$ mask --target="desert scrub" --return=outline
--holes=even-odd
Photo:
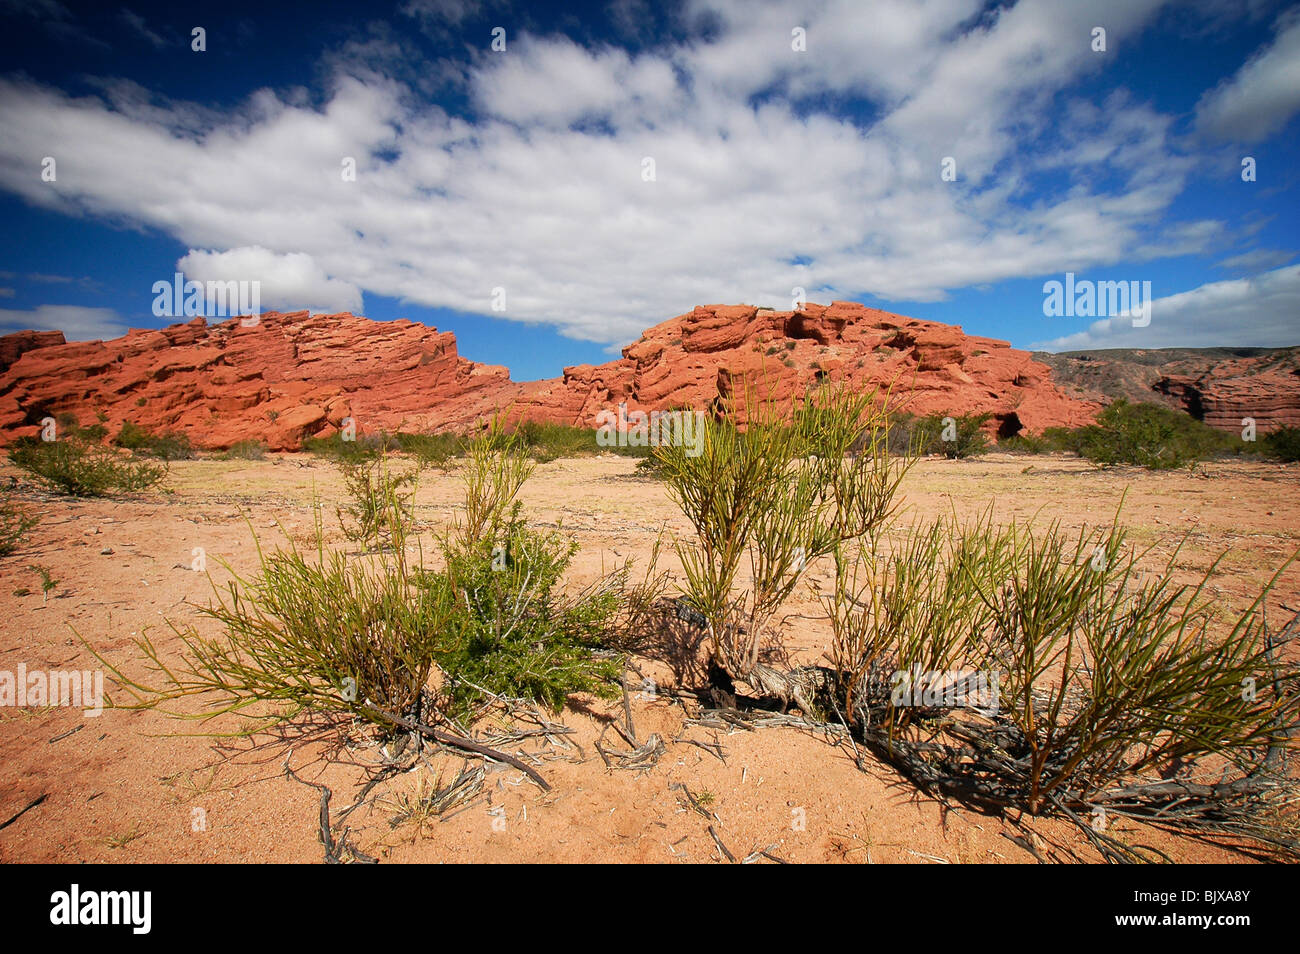
[[[1207,592],[1217,561],[1196,585],[1174,584],[1175,552],[1162,572],[1138,579],[1138,560],[1119,526],[1069,535],[1056,523],[1043,529],[1016,523],[997,529],[988,514],[962,527],[949,517],[912,527],[891,554],[882,556],[863,548],[840,576],[827,608],[834,634],[832,656],[837,708],[861,738],[919,782],[990,807],[1093,816],[1095,810],[1163,818],[1176,826],[1241,833],[1276,843],[1279,836],[1263,818],[1290,797],[1291,786],[1276,770],[1281,751],[1295,747],[1286,730],[1297,723],[1300,675],[1276,657],[1261,607],[1286,564],[1246,610],[1224,622]],[[992,691],[976,701],[957,699],[973,674],[985,674]]]
[[[413,522],[414,497],[417,488],[418,470],[395,472],[392,461],[387,455],[375,458],[343,459],[338,461],[350,503],[336,510],[345,535],[350,540],[366,547],[376,549],[391,545],[407,531]]]
[[[453,459],[464,456],[469,442],[461,436],[451,433],[438,433],[432,434],[399,432],[394,437],[397,447],[404,452],[412,455],[424,465],[443,466]]]
[[[561,534],[530,531],[518,519],[502,528],[501,536],[450,550],[445,571],[432,583],[456,593],[453,650],[440,654],[437,661],[447,676],[451,709],[458,714],[468,714],[487,692],[505,697],[529,699],[559,711],[570,693],[585,692],[612,698],[623,666],[620,657],[602,650],[620,607],[621,581],[614,575],[573,596],[562,596],[559,585],[579,545]]]
[[[924,449],[926,453],[939,453],[950,459],[964,459],[984,454],[988,451],[989,440],[983,429],[992,416],[988,413],[973,415],[953,415],[937,413],[924,417],[920,423],[921,431],[929,437]]]
[[[190,459],[195,455],[187,434],[175,432],[154,433],[127,420],[112,441],[115,445],[142,455],[155,457],[166,461]]]
[[[1300,461],[1300,428],[1290,427],[1277,430],[1268,435],[1260,442],[1263,450],[1267,455],[1284,462],[1291,462]]]
[[[124,456],[114,450],[78,437],[67,436],[62,439],[49,442],[25,438],[16,443],[8,455],[13,463],[49,487],[65,494],[88,497],[100,497],[122,492],[136,492],[148,489],[161,482],[167,475],[167,466]]]
[[[712,687],[723,701],[733,693],[733,680],[741,679],[766,692],[783,695],[782,687],[764,681],[776,673],[759,663],[772,617],[789,598],[808,565],[822,557],[839,553],[846,541],[875,535],[892,513],[894,495],[913,458],[890,455],[888,417],[876,393],[856,394],[844,388],[826,387],[809,394],[799,405],[785,406],[759,399],[749,387],[726,407],[720,419],[706,420],[698,456],[681,446],[658,446],[653,453],[670,493],[694,529],[694,538],[675,541],[686,580],[685,599],[706,623]],[[738,577],[747,563],[753,583],[742,589]]]
[[[557,459],[590,456],[599,453],[612,453],[627,456],[646,457],[650,448],[643,446],[600,445],[597,440],[598,430],[559,424],[550,424],[528,420],[517,425],[513,432],[531,458],[541,463],[549,462]]]
[[[26,512],[17,503],[12,493],[6,492],[0,498],[0,557],[7,556],[15,552],[23,543],[29,531],[39,523],[39,518]]]
[[[1241,450],[1243,442],[1238,438],[1215,430],[1185,413],[1160,405],[1146,403],[1132,404],[1120,398],[1108,406],[1098,415],[1096,423],[1076,430],[1073,439],[1078,454],[1101,466],[1124,464],[1139,465],[1153,470],[1170,469],[1191,465],[1198,461]]]
[[[260,440],[251,439],[235,442],[220,455],[220,459],[232,460],[236,459],[251,460],[263,460],[267,451],[267,446]]]
[[[130,695],[123,708],[173,707],[188,698],[201,707],[189,717],[243,716],[242,733],[293,720],[306,713],[351,714],[394,734],[452,714],[465,719],[484,690],[559,706],[569,692],[605,693],[605,685],[622,667],[613,654],[600,649],[601,631],[613,625],[626,577],[626,566],[574,597],[563,597],[558,586],[577,545],[557,534],[538,534],[524,527],[516,497],[532,466],[516,440],[495,427],[473,443],[465,473],[466,513],[441,539],[443,569],[436,573],[425,566],[423,548],[412,534],[407,502],[392,488],[387,459],[372,462],[381,487],[373,499],[388,546],[363,555],[327,550],[319,502],[315,507],[315,546],[305,551],[294,545],[268,552],[258,545],[258,571],[249,578],[236,574],[214,590],[214,602],[199,612],[222,625],[221,636],[205,638],[192,626],[169,625],[182,642],[181,663],[165,662],[148,634],[135,642],[148,671],[143,675],[125,672],[91,648]],[[441,690],[431,685],[435,673],[443,677]]]
[[[439,663],[447,677],[451,708],[462,717],[487,693],[529,699],[559,710],[568,694],[580,691],[608,697],[622,667],[620,659],[602,649],[603,638],[615,628],[627,576],[626,564],[572,597],[561,595],[561,581],[578,547],[576,541],[557,533],[539,533],[527,528],[517,494],[535,467],[525,433],[507,432],[498,419],[470,445],[460,478],[465,492],[465,513],[443,537],[444,572],[429,576],[430,584],[454,593],[454,649],[439,656]]]
[[[227,713],[243,717],[242,734],[293,719],[305,712],[350,713],[372,723],[391,726],[390,716],[420,718],[423,693],[438,651],[446,651],[453,594],[444,587],[427,587],[422,569],[410,558],[404,545],[359,560],[325,549],[320,506],[315,507],[315,549],[305,552],[294,545],[268,553],[258,546],[259,570],[251,579],[235,574],[222,586],[213,583],[214,602],[198,612],[222,625],[222,635],[204,638],[193,626],[169,625],[182,644],[181,663],[167,661],[147,633],[134,642],[149,675],[128,673],[89,647],[131,697],[127,702],[112,701],[119,708],[163,708],[183,717],[207,720]],[[180,712],[171,707],[191,697],[201,703],[198,711]]]

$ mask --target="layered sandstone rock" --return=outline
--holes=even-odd
[[[1107,401],[1121,397],[1131,401],[1160,402],[1184,411],[1214,427],[1231,432],[1241,431],[1244,419],[1254,420],[1258,433],[1268,433],[1279,428],[1300,426],[1300,347],[1282,348],[1128,349],[1034,355],[1052,368],[1054,379],[1070,393],[1087,400]]]
[[[631,409],[707,408],[750,384],[778,399],[801,394],[824,380],[860,388],[887,387],[912,413],[990,413],[992,427],[1005,434],[1087,423],[1100,405],[1067,397],[1051,382],[1049,369],[1003,341],[967,336],[954,326],[908,318],[853,303],[837,302],[785,313],[745,306],[705,305],[651,328],[614,363],[568,367],[558,379],[517,384],[503,367],[480,364],[458,356],[454,335],[407,321],[377,322],[349,314],[267,313],[250,327],[238,318],[210,326],[203,318],[159,330],[137,330],[107,342],[66,343],[58,332],[24,332],[0,338],[0,432],[8,439],[38,430],[40,419],[71,412],[84,424],[103,418],[112,433],[128,420],[153,431],[184,431],[197,447],[222,448],[243,440],[264,440],[274,449],[294,449],[307,436],[333,433],[347,417],[355,420],[359,432],[465,430],[496,414],[593,427],[600,412],[624,403]]]
[[[102,416],[112,433],[127,419],[153,431],[184,431],[197,447],[222,448],[243,440],[263,440],[273,449],[297,449],[304,437],[338,428],[344,418],[353,417],[359,428],[425,430],[437,427],[467,427],[494,410],[508,393],[517,389],[505,368],[482,365],[458,357],[454,336],[403,320],[380,323],[349,314],[319,315],[265,313],[251,327],[236,319],[209,326],[203,318],[159,330],[136,330],[111,341],[67,344],[59,340],[24,350],[0,376],[0,430],[8,437],[35,432],[42,417],[71,413],[85,425]],[[5,354],[9,337],[0,340],[0,355]]]
[[[909,318],[854,303],[835,302],[828,306],[809,303],[801,311],[779,312],[747,306],[705,305],[647,330],[639,341],[623,349],[623,359],[603,365],[566,368],[562,379],[526,384],[518,400],[520,413],[590,427],[600,411],[627,402],[629,409],[708,408],[719,398],[738,393],[749,383],[763,394],[783,399],[802,394],[822,381],[845,382],[856,389],[889,388],[894,401],[913,413],[992,414],[991,426],[1004,435],[1056,426],[1075,426],[1090,422],[1101,405],[1069,398],[1051,383],[1050,370],[1007,342],[965,335],[959,327]]]

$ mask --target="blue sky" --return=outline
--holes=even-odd
[[[258,280],[264,309],[352,310],[382,321],[403,316],[456,333],[463,356],[510,367],[516,381],[557,375],[565,365],[608,360],[647,327],[704,303],[746,302],[788,309],[797,286],[813,301],[856,300],[1028,347],[1071,348],[1300,344],[1300,169],[1300,7],[1264,0],[1223,0],[982,3],[978,0],[605,2],[549,4],[432,0],[278,8],[272,3],[83,5],[45,0],[0,0],[0,331],[60,327],[72,339],[102,338],[173,321],[153,315],[153,284],[180,270],[196,281]],[[1070,272],[1080,281],[1150,282],[1151,322],[1139,328],[1127,315],[1045,316],[1043,285]],[[193,50],[193,28],[204,28],[205,50]],[[1253,160],[1255,181],[1242,181],[1244,158]]]

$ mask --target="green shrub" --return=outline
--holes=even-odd
[[[625,456],[646,457],[650,452],[649,446],[620,446],[616,443],[609,446],[602,446],[597,441],[598,430],[565,425],[527,420],[518,424],[514,430],[529,456],[542,463],[559,459],[591,456],[600,453],[612,453]]]
[[[728,693],[731,678],[763,683],[760,656],[771,619],[792,593],[808,564],[840,549],[842,542],[876,533],[892,511],[892,499],[909,464],[888,454],[886,416],[873,393],[859,395],[838,387],[820,388],[789,410],[756,398],[748,386],[744,391],[745,429],[739,429],[739,404],[731,402],[720,420],[706,419],[698,457],[679,446],[660,446],[654,452],[671,495],[695,530],[695,539],[679,540],[676,545],[686,579],[686,599],[706,622],[714,688]],[[742,563],[750,566],[752,582],[742,590],[739,581]]]
[[[517,425],[514,432],[527,452],[533,459],[543,463],[558,459],[593,455],[601,449],[596,443],[595,431],[557,424],[549,424],[527,419]]]
[[[215,591],[216,602],[201,612],[222,625],[222,635],[207,639],[191,627],[171,627],[183,642],[180,661],[164,656],[147,634],[135,642],[151,676],[125,672],[90,648],[131,696],[125,708],[157,708],[192,698],[204,704],[194,719],[232,713],[250,719],[245,732],[293,719],[304,712],[353,715],[395,733],[395,718],[435,721],[438,715],[468,716],[485,691],[560,706],[571,691],[611,696],[622,662],[600,648],[602,633],[616,624],[626,565],[573,598],[560,595],[559,584],[577,545],[557,534],[537,534],[525,528],[516,495],[533,466],[518,441],[495,425],[471,444],[465,473],[466,515],[442,539],[444,569],[435,573],[423,566],[423,548],[411,544],[408,504],[389,476],[389,459],[346,465],[379,477],[376,505],[389,511],[371,521],[389,532],[391,546],[361,556],[325,550],[320,504],[315,507],[315,551],[304,553],[295,546],[266,553],[258,544],[259,572],[250,580],[238,575]],[[438,670],[445,676],[441,699],[428,684]]]
[[[409,528],[413,520],[413,505],[418,472],[394,473],[387,456],[354,461],[345,459],[338,461],[350,503],[345,507],[340,507],[337,512],[347,538],[370,548],[380,548],[391,544]]]
[[[8,454],[13,463],[57,491],[76,496],[106,496],[116,492],[135,492],[147,489],[161,482],[167,474],[166,466],[124,456],[109,448],[73,436],[60,440],[45,442],[28,438],[19,441]]]
[[[423,571],[409,560],[405,545],[357,560],[325,549],[319,504],[317,508],[315,551],[304,553],[295,546],[267,553],[258,545],[260,570],[252,580],[236,575],[222,587],[214,586],[215,603],[199,611],[223,626],[222,635],[204,638],[194,627],[169,625],[184,646],[178,663],[169,651],[166,661],[147,633],[134,642],[151,676],[125,672],[91,649],[132,698],[113,702],[121,708],[167,707],[190,696],[205,703],[199,713],[187,717],[206,719],[230,713],[250,720],[243,732],[289,720],[304,712],[347,713],[391,729],[383,714],[420,718],[425,685],[435,665],[436,652],[449,648],[452,594],[445,588],[426,586]]]
[[[1266,436],[1261,443],[1266,454],[1284,462],[1291,462],[1300,461],[1300,428],[1291,427],[1279,429]]]
[[[73,438],[89,443],[99,443],[107,436],[107,429],[102,419],[97,423],[85,426],[80,425],[77,415],[72,412],[62,412],[56,416],[57,435],[62,438]]]
[[[990,444],[983,427],[990,419],[992,414],[966,415],[952,415],[936,413],[923,418],[923,426],[926,432],[934,435],[926,449],[926,453],[941,453],[950,459],[964,459],[986,453]]]
[[[463,456],[466,452],[467,440],[459,435],[449,433],[425,434],[400,432],[395,435],[396,444],[402,451],[413,455],[423,464],[442,466],[452,459]]]
[[[1069,428],[1057,426],[1044,429],[1043,433],[1039,436],[1040,446],[1044,452],[1071,452],[1081,456],[1082,442],[1082,428]]]
[[[114,444],[137,453],[169,461],[193,458],[193,449],[187,435],[177,432],[166,432],[162,434],[156,434],[127,420],[113,440]]]
[[[1180,411],[1161,405],[1145,403],[1131,404],[1122,399],[1114,402],[1099,414],[1096,424],[1077,429],[1076,436],[1080,455],[1100,465],[1133,464],[1156,470],[1188,466],[1198,461],[1243,451],[1244,445],[1239,437],[1218,431]]]
[[[221,459],[231,460],[235,459],[252,460],[259,460],[263,459],[268,449],[265,443],[259,440],[250,439],[236,442],[220,455]]]
[[[1033,455],[1045,453],[1047,449],[1046,443],[1041,436],[1022,434],[1000,439],[997,444],[997,450],[1008,453]]]
[[[21,546],[27,533],[39,523],[39,518],[28,514],[18,506],[12,494],[6,492],[0,499],[0,557],[10,555]]]
[[[561,597],[558,587],[579,545],[559,534],[529,531],[518,519],[502,528],[502,535],[452,549],[447,555],[447,569],[432,585],[447,587],[456,594],[453,650],[439,654],[438,661],[447,676],[451,709],[458,713],[468,713],[486,691],[501,696],[534,700],[558,711],[570,693],[588,692],[607,699],[615,693],[622,667],[620,658],[599,652],[619,610],[620,588],[609,578],[574,597]]]
[[[862,548],[855,571],[840,579],[830,615],[835,629],[833,657],[843,713],[895,762],[978,801],[1039,812],[1059,806],[1082,813],[1109,790],[1147,783],[1170,804],[1207,797],[1189,792],[1161,793],[1158,785],[1182,765],[1223,775],[1197,760],[1224,760],[1239,779],[1256,775],[1269,744],[1288,744],[1285,727],[1296,724],[1300,681],[1294,666],[1278,667],[1263,627],[1263,592],[1242,615],[1221,625],[1219,608],[1206,591],[1214,566],[1196,586],[1175,585],[1173,557],[1163,574],[1138,582],[1137,560],[1118,527],[1070,536],[1054,523],[1043,532],[1022,524],[995,529],[988,515],[963,528],[947,517],[911,530],[893,552],[883,557]],[[992,693],[977,706],[893,694],[900,673],[996,672]]]

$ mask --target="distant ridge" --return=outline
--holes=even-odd
[[[1262,433],[1286,426],[1300,426],[1300,346],[1281,348],[1219,347],[1209,348],[1105,349],[1056,353],[1034,352],[1034,358],[1052,369],[1054,380],[1072,395],[1087,401],[1108,402],[1117,398],[1161,403],[1183,410],[1212,426],[1228,431],[1240,431],[1243,419],[1251,418]]]

